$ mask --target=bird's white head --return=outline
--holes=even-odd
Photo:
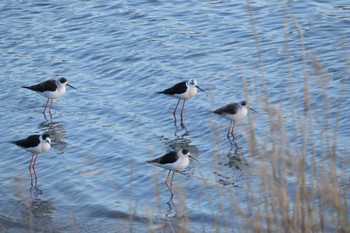
[[[245,108],[249,107],[248,106],[246,101],[244,100],[240,102],[240,105]]]
[[[179,151],[180,155],[181,156],[182,156],[186,158],[190,158],[198,162],[199,161],[195,158],[191,156],[190,152],[186,149],[182,149]]]
[[[182,149],[181,151],[180,149],[180,154],[185,157],[189,157],[190,153],[187,149]]]
[[[199,89],[203,92],[205,91],[199,87],[198,84],[197,80],[196,79],[192,79],[192,78],[187,81],[187,86],[189,87],[198,88]]]
[[[197,84],[198,84],[196,79],[190,79],[187,81],[187,85],[190,86],[197,86]]]
[[[56,81],[58,86],[68,86],[76,90],[78,89],[68,84],[68,80],[65,78],[63,77],[61,78]]]
[[[51,145],[51,139],[49,134],[46,133],[42,135],[40,139],[41,142],[46,142]]]
[[[245,100],[244,100],[240,102],[240,105],[244,108],[249,109],[257,113],[257,111],[253,109],[249,106]]]
[[[59,85],[66,86],[68,82],[68,80],[66,78],[62,77],[63,78],[59,78],[57,81],[58,86]]]

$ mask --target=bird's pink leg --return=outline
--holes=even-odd
[[[35,167],[37,159],[39,154],[36,154],[36,156],[34,160],[33,167],[34,172],[35,176],[36,178],[37,176]]]
[[[230,132],[232,124],[232,120],[231,122],[227,133],[227,137],[230,141]]]
[[[233,137],[234,133],[235,122],[234,122],[232,127],[231,134]]]
[[[185,101],[187,100],[184,100],[181,112],[180,113],[181,118],[183,118],[184,109]]]
[[[168,185],[168,179],[171,172],[171,171],[170,169],[166,179],[165,183],[169,190],[172,194],[173,196],[174,194],[171,187]]]
[[[173,115],[176,121],[176,111],[180,101],[180,99],[179,99],[177,104],[174,110]]]
[[[47,107],[50,99],[48,98],[44,109],[43,113],[45,113]]]
[[[175,172],[172,173],[172,178],[170,182],[170,186],[172,191],[172,194],[174,194],[173,191],[173,181]]]
[[[31,173],[32,168],[31,170],[32,167],[32,164],[34,156],[34,152],[32,155],[32,156],[29,167],[29,169],[31,177],[32,177],[32,171]]]
[[[50,113],[51,113],[53,101],[53,99],[51,99],[50,107],[49,112]]]

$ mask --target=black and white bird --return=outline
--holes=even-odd
[[[189,163],[189,158],[196,160],[196,159],[191,156],[189,151],[186,149],[182,149],[178,151],[173,151],[153,160],[147,161],[147,162],[165,169],[169,170],[169,172],[166,178],[165,183],[173,196],[174,194],[173,189],[173,185],[172,187],[175,172],[180,171],[187,167]],[[170,182],[170,186],[168,183],[168,180],[171,172],[173,172],[172,177]]]
[[[231,131],[231,135],[233,136],[234,132],[235,123],[242,120],[244,118],[245,118],[248,112],[248,108],[249,109],[255,112],[257,112],[256,111],[248,106],[246,101],[242,101],[238,103],[232,103],[218,109],[212,112],[213,113],[217,114],[231,121],[228,131],[227,136],[229,140],[230,138],[230,129]],[[231,130],[231,126],[232,126],[232,130]]]
[[[178,99],[179,99],[173,113],[175,120],[176,118],[176,111],[179,104],[180,100],[183,100],[183,104],[182,109],[180,115],[182,119],[183,116],[185,101],[193,97],[197,94],[197,88],[204,92],[197,84],[197,80],[195,79],[189,79],[188,81],[184,81],[177,84],[163,91],[158,92],[158,93],[163,94],[174,97]]]
[[[19,140],[10,142],[32,153],[32,156],[29,167],[30,175],[32,175],[32,168],[34,171],[36,177],[36,172],[35,168],[36,162],[38,155],[47,152],[51,147],[51,139],[49,134],[45,133],[46,134],[38,135],[32,135],[24,139]]]
[[[68,84],[68,80],[63,77],[56,80],[53,79],[42,82],[41,83],[30,86],[22,86],[22,88],[30,89],[31,90],[47,98],[48,98],[43,112],[44,114],[45,112],[49,102],[50,99],[51,101],[49,111],[51,114],[53,100],[60,97],[64,95],[66,91],[66,86],[68,86],[74,89],[76,89],[76,88]]]

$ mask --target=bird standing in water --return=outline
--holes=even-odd
[[[232,103],[218,109],[212,112],[212,113],[217,114],[231,121],[230,124],[227,134],[227,137],[230,141],[230,129],[232,137],[234,135],[234,131],[235,123],[241,120],[247,116],[248,110],[249,109],[255,112],[257,112],[256,111],[248,106],[246,101],[242,101],[238,103]],[[232,129],[231,131],[231,127],[232,125]]]
[[[185,103],[187,99],[189,99],[193,97],[197,94],[197,88],[204,92],[197,84],[197,80],[195,79],[189,79],[188,81],[184,81],[177,84],[163,91],[158,92],[158,93],[167,95],[178,99],[178,101],[173,113],[173,115],[176,121],[176,111],[178,106],[180,102],[180,100],[183,100],[183,104],[182,109],[180,113],[181,119],[183,118],[184,108]]]
[[[77,90],[76,88],[68,84],[68,82],[66,78],[62,77],[61,79],[55,80],[53,79],[45,81],[41,83],[30,86],[22,86],[22,88],[30,89],[31,90],[47,98],[48,98],[44,109],[43,112],[45,115],[45,112],[50,100],[51,100],[49,111],[49,113],[51,113],[53,100],[60,97],[64,95],[66,91],[66,86],[68,86],[72,88]]]
[[[32,177],[32,169],[34,172],[36,178],[37,176],[35,167],[38,156],[40,154],[47,152],[51,147],[51,140],[50,135],[45,133],[46,134],[40,135],[32,135],[24,139],[19,140],[10,142],[32,153],[32,156],[29,167],[30,174]]]
[[[173,196],[174,195],[173,186],[172,187],[175,172],[180,171],[187,167],[189,163],[189,158],[196,160],[192,156],[191,158],[190,152],[186,149],[182,149],[178,151],[173,151],[153,160],[147,161],[147,162],[152,164],[163,168],[169,170],[169,172],[166,178],[165,183],[172,195]],[[171,180],[169,186],[168,180],[171,172],[173,172]]]

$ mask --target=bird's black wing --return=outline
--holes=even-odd
[[[178,152],[173,151],[171,152],[170,152],[156,159],[148,161],[150,163],[157,163],[162,164],[173,163],[177,161],[179,157],[177,153]]]
[[[239,106],[237,103],[231,103],[233,104],[229,104],[214,111],[214,113],[221,115],[226,114],[236,114],[238,112]]]
[[[186,82],[184,81],[185,82],[181,82],[161,92],[158,93],[161,93],[169,95],[181,94],[185,92],[186,92],[187,88]]]
[[[28,137],[27,138],[15,141],[12,141],[12,143],[16,144],[16,145],[24,148],[28,148],[37,146],[40,142],[40,135],[32,135]]]
[[[39,92],[51,91],[55,91],[57,87],[56,82],[54,79],[51,79],[35,85],[29,86],[23,86],[23,88],[24,88]]]

